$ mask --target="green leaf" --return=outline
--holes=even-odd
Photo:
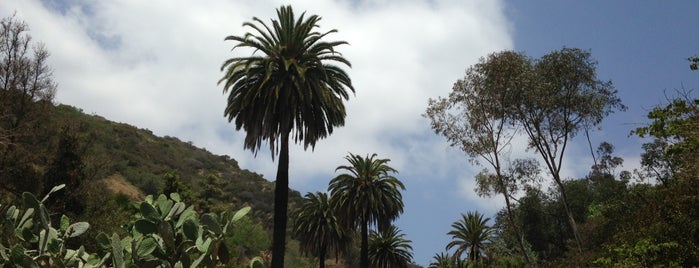
[[[70,249],[68,249],[63,259],[65,260],[63,261],[70,261],[72,259],[77,257],[78,256],[78,251]]]
[[[85,267],[102,267],[107,261],[111,256],[111,253],[107,252],[104,256],[100,258],[100,256],[96,254],[92,254],[88,255],[87,260],[87,264],[89,264],[89,266],[86,265]]]
[[[58,240],[58,235],[55,229],[53,228],[47,228],[49,229],[44,229],[40,231],[39,236],[39,253],[41,256],[44,252],[49,251],[51,244],[57,240]]]
[[[187,207],[181,214],[175,226],[176,229],[182,226],[182,224],[186,221],[184,220],[192,219],[196,219],[197,215],[195,211],[194,210],[193,206],[189,206],[191,207]]]
[[[204,259],[205,258],[208,256],[204,254],[202,254],[191,264],[190,268],[196,268]]]
[[[185,235],[186,238],[190,240],[195,241],[198,237],[198,229],[199,227],[196,222],[192,219],[187,219],[184,223],[182,227],[182,230]]]
[[[196,242],[196,248],[203,254],[208,254],[210,249],[211,242],[212,242],[211,238],[206,238],[206,240],[202,240],[202,239],[203,238],[199,237]]]
[[[135,230],[144,235],[156,233],[158,230],[158,226],[154,223],[150,221],[143,219],[138,219],[134,224]]]
[[[137,251],[137,256],[142,257],[143,257],[150,254],[157,248],[158,244],[155,239],[151,237],[147,237],[138,244]]]
[[[55,229],[51,228],[52,231],[55,235],[55,237],[50,237],[50,240],[48,241],[47,250],[50,254],[55,256],[58,255],[61,250],[63,242],[62,239],[59,238],[57,233]]]
[[[146,202],[142,202],[140,205],[140,212],[143,217],[149,220],[155,221],[159,221],[160,219],[160,215],[154,207],[150,204]]]
[[[256,257],[254,257],[250,262],[249,268],[265,268],[264,262],[262,258],[258,256]]]
[[[184,210],[185,208],[185,204],[181,202],[177,202],[179,203],[175,203],[173,207],[169,210],[169,212],[165,218],[163,218],[167,221],[170,220],[174,217],[181,214]]]
[[[207,213],[202,216],[201,221],[202,225],[212,232],[217,236],[222,234],[222,230],[220,224],[219,224],[215,214]]]
[[[181,202],[181,198],[179,194],[175,192],[171,193],[170,192],[170,197],[173,201],[177,202]]]
[[[122,244],[121,240],[120,240],[118,235],[116,233],[112,235],[111,242],[113,257],[113,264],[115,268],[125,268],[124,255]]]
[[[25,249],[22,245],[18,244],[15,244],[11,249],[11,250],[10,254],[13,261],[12,262],[18,263],[26,256],[25,253]]]
[[[168,251],[174,250],[176,246],[175,243],[175,238],[172,229],[171,225],[167,222],[163,221],[161,221],[158,226],[158,229],[160,236],[163,240],[165,244]]]
[[[16,245],[11,248],[11,255],[12,263],[18,264],[18,267],[29,268],[39,267],[37,263],[29,256],[25,253],[26,249],[17,243]]]
[[[51,194],[64,188],[65,186],[65,184],[61,184],[61,185],[54,186],[44,197],[41,201],[42,203],[46,201],[49,197],[50,195]]]
[[[69,219],[66,215],[62,215],[61,217],[60,224],[60,229],[59,229],[61,233],[66,233],[67,230],[70,224],[70,220]]]
[[[169,215],[173,205],[173,202],[167,199],[166,195],[160,194],[157,200],[157,204],[159,209],[162,216]]]
[[[39,204],[39,215],[40,221],[42,225],[43,229],[48,230],[50,227],[50,217],[48,212],[46,208],[43,204]]]
[[[239,220],[247,214],[251,209],[252,208],[248,206],[243,208],[242,208],[235,213],[232,219],[233,222],[235,222]]]
[[[67,231],[66,233],[68,238],[75,237],[81,235],[86,232],[89,228],[90,227],[89,223],[85,222],[78,222],[69,226]]]
[[[97,242],[103,249],[107,249],[110,248],[111,244],[111,240],[110,239],[105,233],[101,232],[95,238]]]
[[[6,212],[5,219],[6,219],[13,222],[13,224],[16,220],[19,214],[19,211],[14,205],[9,207],[8,208]]]
[[[30,226],[26,228],[22,228],[19,232],[19,233],[18,237],[27,242],[33,243],[37,242],[38,237],[32,232],[31,227],[32,226]]]
[[[34,208],[30,208],[26,210],[22,218],[18,224],[17,227],[22,229],[29,228],[33,225],[32,217],[34,213]]]
[[[0,245],[0,263],[2,263],[6,262],[10,260],[10,256],[8,256],[6,252],[8,250],[2,244],[1,242]]]
[[[22,194],[24,205],[27,208],[32,208],[38,210],[40,202],[39,201],[34,195],[28,192],[25,192]]]

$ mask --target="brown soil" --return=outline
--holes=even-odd
[[[104,187],[110,191],[115,194],[123,194],[127,196],[132,200],[142,200],[145,198],[145,194],[139,189],[135,186],[127,181],[121,175],[115,174],[111,176],[104,179],[100,180],[100,184],[104,185]]]

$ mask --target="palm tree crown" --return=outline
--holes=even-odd
[[[483,218],[483,215],[478,212],[468,212],[467,215],[461,214],[462,218],[452,224],[453,230],[447,233],[451,235],[453,240],[446,247],[447,250],[457,247],[453,257],[459,259],[463,252],[468,251],[468,260],[474,262],[482,259],[485,246],[489,243],[490,238],[494,231],[494,229],[486,224],[491,218]]]
[[[346,249],[350,241],[348,233],[341,227],[329,202],[327,194],[319,192],[315,194],[311,193],[306,194],[301,207],[298,211],[296,222],[294,230],[300,241],[301,248],[305,253],[309,253],[319,257],[320,267],[324,267],[324,261],[328,252],[335,252],[336,256],[340,252]]]
[[[253,54],[246,57],[236,57],[226,60],[221,68],[225,75],[218,82],[224,84],[224,93],[229,92],[225,114],[231,122],[235,120],[236,129],[243,129],[247,132],[244,147],[256,152],[264,140],[268,140],[274,154],[275,143],[280,135],[292,133],[296,142],[303,141],[305,148],[315,146],[316,141],[332,133],[333,127],[344,125],[345,109],[342,100],[349,98],[348,89],[354,92],[349,76],[339,67],[327,62],[336,62],[348,66],[352,66],[341,54],[335,51],[335,47],[348,43],[344,41],[325,42],[321,39],[337,30],[322,33],[315,31],[321,17],[313,15],[305,19],[305,12],[295,19],[291,5],[277,9],[278,20],[272,20],[271,28],[258,18],[253,18],[255,23],[245,22],[243,26],[253,28],[253,33],[249,32],[242,36],[229,36],[224,39],[238,42],[233,49],[244,48],[254,48]]]
[[[390,227],[380,232],[372,232],[369,242],[369,254],[371,267],[382,268],[399,268],[408,267],[408,265],[412,260],[412,246],[409,244],[413,241],[405,239],[405,236],[396,226],[392,225]]]
[[[348,172],[340,175],[331,180],[328,188],[331,193],[331,202],[342,222],[349,228],[360,227],[362,240],[360,265],[368,268],[368,225],[377,225],[381,231],[388,228],[391,222],[397,218],[403,211],[403,203],[400,191],[406,189],[402,182],[390,174],[398,172],[386,164],[390,159],[376,159],[376,154],[364,157],[349,153],[345,158],[351,164],[347,166],[340,166],[335,170],[344,170]]]
[[[335,170],[344,170],[350,172],[338,176],[331,181],[328,188],[332,195],[335,205],[344,218],[350,220],[349,224],[358,226],[366,222],[371,225],[375,224],[382,228],[387,228],[403,211],[403,203],[400,191],[405,189],[404,183],[388,173],[397,173],[397,171],[386,164],[391,159],[375,159],[377,154],[363,157],[351,154],[344,158],[350,162],[350,166],[340,166]]]

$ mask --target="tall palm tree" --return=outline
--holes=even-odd
[[[318,192],[316,194],[310,193],[306,194],[301,207],[298,211],[296,222],[294,230],[300,241],[301,248],[305,253],[314,255],[319,258],[319,268],[325,267],[325,263],[326,255],[330,252],[335,252],[336,256],[339,252],[343,251],[349,246],[350,236],[340,224],[328,200],[328,196],[324,193]]]
[[[338,66],[329,63],[352,66],[342,55],[335,51],[335,47],[348,43],[343,41],[326,42],[322,39],[336,29],[323,33],[315,31],[321,17],[314,15],[305,18],[305,12],[296,19],[291,6],[282,6],[277,10],[278,20],[272,20],[271,27],[258,18],[253,18],[253,23],[247,22],[242,25],[253,30],[241,36],[230,35],[224,39],[238,42],[232,49],[253,49],[252,55],[245,57],[234,57],[225,61],[220,69],[225,73],[218,83],[224,85],[224,94],[229,93],[224,115],[231,121],[235,121],[236,130],[245,129],[244,148],[249,149],[256,155],[264,141],[268,141],[272,155],[279,154],[275,192],[272,267],[283,267],[288,205],[288,181],[289,139],[293,137],[294,142],[303,142],[305,149],[315,146],[316,142],[332,133],[334,127],[343,126],[346,113],[343,101],[349,98],[348,89],[354,92],[349,76]]]
[[[452,224],[453,230],[447,233],[452,236],[452,240],[446,247],[447,250],[456,247],[454,258],[458,260],[463,252],[468,251],[468,260],[473,263],[482,260],[485,246],[489,243],[491,235],[493,234],[494,229],[486,224],[491,218],[483,218],[483,215],[478,212],[469,212],[465,215],[461,214],[462,218]]]
[[[372,232],[372,233],[369,239],[369,246],[368,248],[371,267],[382,268],[406,268],[411,261],[412,263],[412,246],[409,244],[413,241],[405,239],[405,235],[396,226],[392,225],[390,227],[379,232]]]
[[[369,225],[378,226],[380,230],[387,229],[390,225],[403,211],[403,203],[400,191],[405,189],[404,184],[389,173],[397,173],[397,171],[386,164],[390,159],[376,159],[376,154],[364,157],[350,153],[345,159],[351,164],[347,166],[339,166],[336,170],[344,170],[349,173],[339,175],[331,180],[328,188],[331,193],[331,202],[336,209],[339,217],[348,227],[353,228],[359,227],[361,231],[361,238],[360,267],[365,268],[369,266],[368,249],[368,231]]]

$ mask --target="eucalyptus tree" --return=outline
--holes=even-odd
[[[617,92],[610,81],[602,81],[597,78],[596,69],[596,63],[591,57],[590,52],[575,48],[564,48],[545,55],[532,64],[533,74],[530,79],[527,86],[519,88],[517,94],[517,101],[512,109],[514,119],[527,135],[529,139],[529,146],[539,153],[559,191],[579,252],[582,253],[582,244],[575,219],[571,211],[561,175],[565,152],[569,141],[580,131],[585,131],[598,126],[605,117],[615,111],[627,109],[616,96]]]
[[[302,251],[309,253],[319,258],[319,268],[325,267],[325,260],[328,253],[333,252],[337,255],[338,253],[343,251],[349,246],[350,238],[350,233],[342,227],[331,206],[328,197],[326,193],[317,192],[316,194],[310,193],[306,194],[303,200],[302,206],[298,210],[295,224],[294,231],[299,240]]]
[[[494,171],[490,173],[487,169],[477,175],[479,195],[490,196],[494,193],[503,195],[505,201],[509,223],[514,226],[521,254],[529,262],[521,233],[515,224],[512,211],[513,202],[511,196],[518,191],[518,185],[524,181],[515,179],[525,179],[533,176],[507,176],[505,169],[524,171],[522,164],[537,164],[532,161],[518,161],[510,164],[509,155],[512,140],[517,133],[516,124],[512,116],[512,107],[517,102],[519,90],[527,86],[533,71],[529,58],[520,53],[506,51],[491,54],[486,58],[481,58],[479,62],[467,69],[465,77],[456,81],[448,98],[430,99],[428,107],[424,116],[431,120],[431,125],[435,132],[444,136],[449,141],[451,146],[459,148],[469,156],[471,162],[478,164],[484,163]],[[519,167],[513,167],[517,163]]]
[[[285,245],[288,202],[288,184],[289,142],[291,138],[296,143],[303,143],[305,149],[315,147],[317,141],[331,134],[335,127],[343,126],[346,113],[343,101],[349,98],[349,90],[354,91],[349,75],[338,65],[352,66],[335,48],[348,43],[344,41],[324,41],[326,36],[337,31],[333,30],[323,33],[316,31],[321,17],[314,15],[306,17],[304,13],[296,18],[291,6],[283,6],[277,9],[277,19],[272,20],[270,25],[255,17],[252,22],[246,22],[242,25],[252,30],[241,36],[232,35],[224,38],[237,43],[232,49],[253,49],[251,56],[229,58],[222,65],[223,76],[218,82],[224,86],[224,94],[229,93],[224,114],[230,121],[235,121],[236,130],[245,130],[244,148],[249,149],[256,154],[264,141],[268,142],[273,158],[277,153],[279,157],[275,186],[273,245],[272,252],[272,267],[283,267]]]
[[[405,190],[404,184],[391,174],[398,172],[393,168],[387,165],[390,159],[378,159],[376,154],[364,157],[350,153],[345,159],[351,164],[340,166],[335,170],[343,170],[347,172],[339,175],[331,180],[328,189],[331,193],[331,202],[336,210],[341,221],[349,228],[360,228],[361,243],[360,262],[360,267],[364,268],[369,267],[368,242],[369,229],[370,225],[377,226],[380,232],[391,227],[391,222],[396,219],[403,211],[404,206],[400,190]]]
[[[369,239],[369,246],[368,248],[371,267],[380,268],[407,268],[409,263],[411,263],[413,255],[412,252],[411,240],[406,239],[404,234],[396,226],[392,225],[388,228],[377,232],[372,232]]]
[[[454,222],[452,225],[453,230],[449,231],[447,234],[452,236],[452,241],[447,244],[446,249],[457,248],[453,256],[457,260],[459,260],[464,252],[467,252],[467,258],[470,263],[475,263],[483,260],[483,255],[485,247],[489,242],[494,231],[492,227],[488,225],[489,218],[484,218],[483,215],[478,212],[469,212],[466,214],[461,214],[462,218]]]

